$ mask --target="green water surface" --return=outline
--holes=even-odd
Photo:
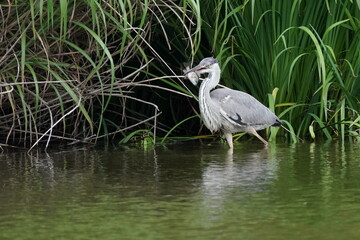
[[[52,149],[47,154],[34,152],[29,156],[26,152],[5,150],[0,156],[0,239],[142,239],[314,239],[319,240],[360,239],[360,145],[351,143],[336,143],[272,144],[266,149],[259,143],[237,143],[233,154],[229,153],[225,145],[176,144],[144,151],[135,147],[104,149],[76,148],[66,150]]]

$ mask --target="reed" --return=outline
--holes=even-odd
[[[244,1],[239,6],[238,1],[220,1],[208,2],[201,7],[203,23],[203,32],[202,37],[210,44],[201,51],[211,52],[221,61],[223,70],[222,78],[224,84],[230,87],[248,92],[264,103],[269,104],[278,115],[287,122],[291,123],[291,127],[298,136],[325,138],[329,139],[350,137],[359,139],[360,83],[359,79],[360,65],[360,43],[359,39],[360,19],[359,3],[344,1]],[[272,129],[270,138],[275,141],[277,132]],[[272,92],[277,88],[276,99]]]
[[[196,63],[204,57],[213,55],[220,61],[222,69],[222,84],[232,88],[248,92],[273,109],[293,133],[304,138],[359,139],[360,125],[359,107],[360,89],[359,77],[360,67],[360,6],[354,1],[253,1],[218,0],[212,1],[187,0],[177,1],[135,1],[125,0],[115,1],[85,0],[20,0],[0,3],[0,145],[20,145],[30,149],[40,143],[48,144],[52,141],[95,143],[99,140],[123,139],[122,143],[144,139],[151,143],[197,135],[186,140],[202,138],[208,132],[202,130],[197,111],[196,95],[198,89],[191,86],[180,76],[183,62]],[[286,132],[272,129],[269,133],[272,142],[281,136],[297,141]]]
[[[189,17],[186,8],[196,3],[187,3],[182,7],[172,2],[142,1],[134,1],[62,0],[58,1],[20,0],[0,4],[0,89],[0,137],[2,145],[19,145],[29,148],[41,143],[49,144],[52,139],[68,142],[89,142],[94,143],[100,139],[108,139],[115,136],[123,137],[140,127],[153,132],[155,137],[156,129],[167,131],[162,124],[157,122],[160,111],[157,105],[141,97],[138,93],[153,88],[157,88],[170,93],[189,95],[168,84],[157,84],[156,82],[169,81],[152,73],[155,71],[160,73],[158,65],[162,63],[165,68],[170,68],[155,49],[153,43],[156,35],[160,35],[171,48],[164,25],[171,23],[185,26],[179,32],[187,32],[189,45],[193,53],[196,46],[187,24],[192,24],[192,12]]]

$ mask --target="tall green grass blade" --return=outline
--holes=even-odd
[[[54,25],[54,5],[53,0],[47,0],[47,25],[51,27],[55,26]]]
[[[39,103],[40,90],[39,92],[39,86],[37,82],[38,82],[37,75],[35,71],[31,65],[27,63],[25,63],[26,66],[28,70],[29,70],[34,81],[35,91],[35,113],[39,112],[38,111]]]
[[[341,109],[340,114],[340,120],[341,126],[340,124],[341,129],[340,134],[341,134],[341,138],[344,143],[345,139],[345,126],[343,122],[345,119],[345,99],[343,99],[340,104],[341,105],[340,108]]]
[[[61,115],[64,116],[65,114],[64,103],[62,97],[60,93],[54,84],[50,84],[50,85],[56,94],[60,107]],[[65,117],[63,120],[63,130],[62,135],[65,136],[67,127]]]
[[[160,143],[163,144],[166,140],[167,138],[172,132],[174,130],[183,123],[187,121],[196,117],[200,117],[198,115],[194,115],[192,116],[191,116],[187,118],[186,118],[178,123],[166,133],[166,134],[162,139]]]
[[[344,19],[346,20],[339,21],[332,24],[327,28],[323,35],[322,39],[325,40],[327,39],[327,37],[332,30],[337,27],[342,25],[350,20],[351,19]]]
[[[73,90],[67,83],[62,81],[62,79],[56,72],[51,69],[49,69],[49,71],[55,79],[57,79],[61,85],[71,97],[77,105],[78,104],[79,104],[79,108],[83,115],[87,121],[90,127],[92,133],[94,128],[92,120],[89,114],[82,103],[79,103],[79,98],[75,92]]]
[[[24,81],[25,81],[25,71],[26,53],[26,38],[26,34],[22,34],[21,37],[21,59],[20,63],[21,75],[21,80]],[[24,32],[26,31],[24,26],[22,23],[21,27],[21,31]]]
[[[268,94],[269,105],[269,109],[275,112],[275,104],[277,92],[280,90],[277,88],[275,88],[272,92],[272,94]],[[270,128],[270,140],[271,142],[275,142],[276,140],[276,136],[279,129],[280,128]]]
[[[110,71],[111,77],[110,82],[111,82],[109,90],[109,96],[102,106],[102,112],[100,116],[100,121],[102,124],[103,118],[103,114],[107,108],[110,102],[112,93],[113,91],[113,85],[115,81],[115,73],[114,68],[115,70],[114,62],[111,54],[105,43],[102,40],[95,32],[83,24],[78,22],[74,22],[75,24],[84,29],[89,33],[91,34],[91,35],[100,46],[106,55],[110,63]],[[86,112],[82,105],[80,105],[80,109],[85,112]],[[99,127],[97,134],[98,136],[100,132],[100,128]],[[88,117],[88,115],[85,116]],[[91,121],[89,118],[88,121],[90,120]]]
[[[28,112],[28,108],[26,103],[24,94],[23,90],[21,86],[17,85],[16,88],[17,88],[17,92],[21,100],[21,104],[22,110],[24,117],[24,144],[26,143],[28,130],[29,125]]]
[[[68,18],[68,0],[60,0],[60,38],[61,40],[65,40],[67,36],[66,37],[67,32]]]
[[[65,40],[64,43],[75,49],[77,51],[92,65],[92,70],[84,80],[83,84],[85,84],[92,79],[95,73],[102,87],[103,85],[99,70],[101,67],[101,65],[100,64],[96,64],[88,54],[88,53],[75,44],[69,41]]]
[[[281,121],[283,122],[281,123],[286,124],[287,128],[290,132],[290,134],[289,134],[293,143],[297,143],[298,142],[298,138],[297,140],[296,134],[293,127],[292,126],[288,121],[284,120]]]
[[[301,26],[298,28],[306,32],[310,37],[313,42],[316,49],[317,58],[319,71],[320,72],[319,77],[323,84],[323,89],[325,89],[326,81],[326,71],[325,60],[324,55],[321,49],[321,46],[315,35],[310,29],[304,26]],[[326,120],[327,116],[327,110],[326,106],[327,102],[327,92],[324,90],[322,95],[321,108],[325,112],[321,112],[324,113],[319,116],[321,120],[323,115],[324,116]]]

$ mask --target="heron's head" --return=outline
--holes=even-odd
[[[219,71],[219,65],[216,59],[212,57],[206,57],[208,58],[204,58],[198,65],[191,69],[190,69],[184,73],[187,74],[191,72],[194,72],[198,74],[211,73],[217,71]]]

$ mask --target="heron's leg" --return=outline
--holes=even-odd
[[[228,132],[225,132],[224,135],[231,150],[232,148],[233,150],[233,141],[232,134]]]
[[[256,131],[254,128],[251,128],[248,132],[254,135],[255,136],[264,143],[265,146],[269,145],[268,144],[268,142],[261,137]]]

